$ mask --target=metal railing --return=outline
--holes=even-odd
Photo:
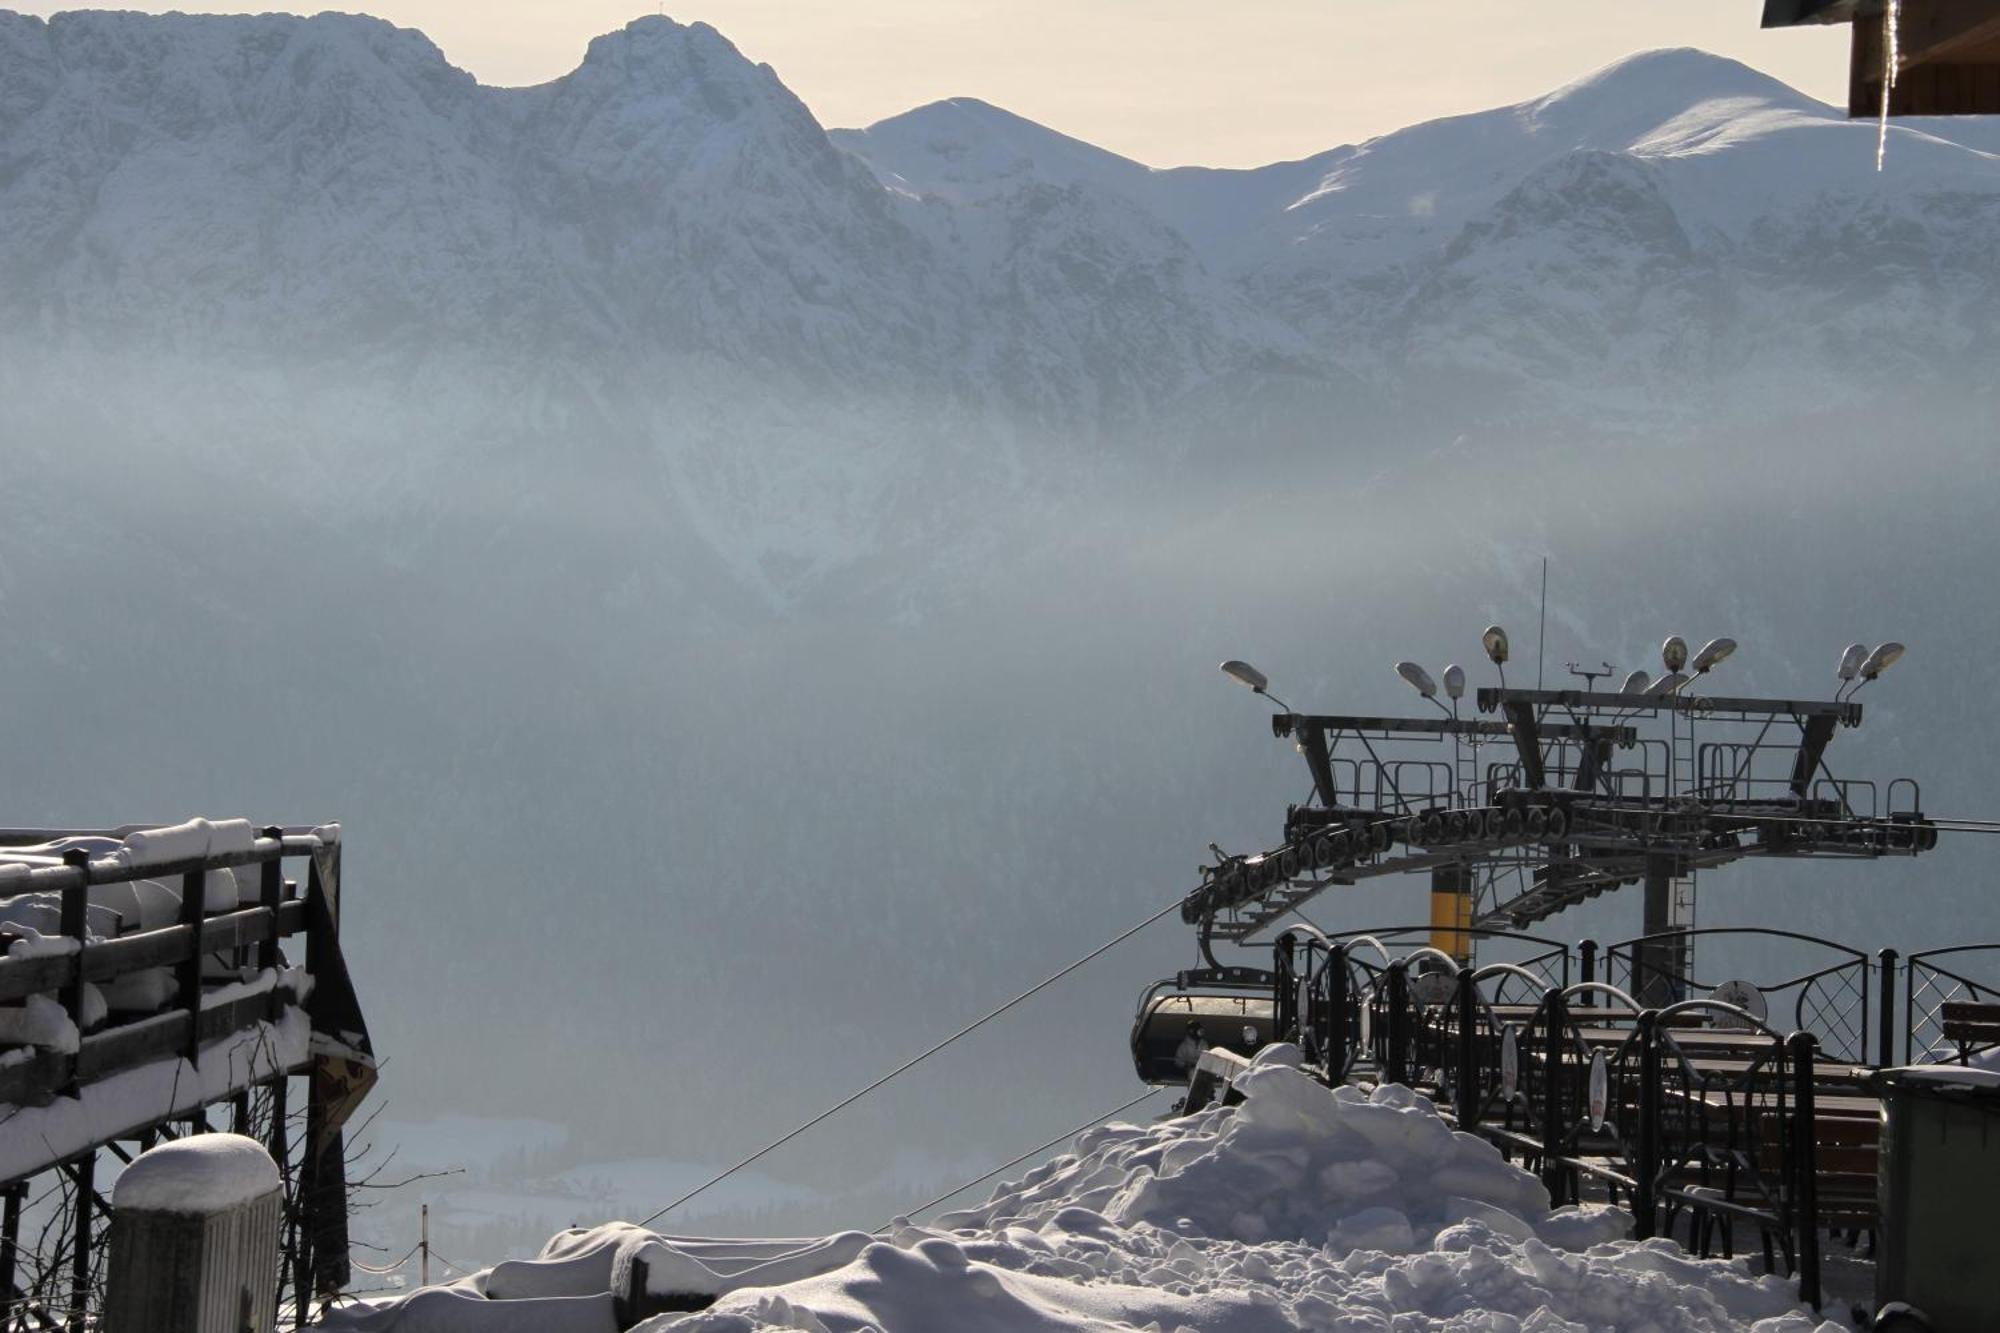
[[[1686,945],[1697,939],[1752,938],[1789,941],[1832,956],[1830,963],[1773,982],[1753,982],[1774,1016],[1782,1014],[1788,1027],[1813,1033],[1823,1050],[1835,1058],[1861,1063],[1868,1061],[1872,1024],[1871,987],[1874,968],[1868,955],[1843,944],[1802,933],[1758,927],[1715,927],[1658,933],[1613,943],[1603,950],[1607,978],[1639,997],[1675,1002],[1697,998],[1714,990],[1725,978],[1699,979],[1674,961],[1686,956]]]
[[[1735,1253],[1740,1231],[1762,1247],[1767,1271],[1791,1270],[1806,1300],[1819,1301],[1820,1233],[1829,1226],[1870,1225],[1872,1172],[1874,1119],[1851,1106],[1873,1067],[1894,1062],[1897,995],[1904,997],[1906,1058],[1966,1054],[1942,1035],[1944,1003],[2000,1003],[2000,945],[1958,946],[1911,955],[1898,985],[1899,954],[1887,948],[1872,958],[1848,946],[1799,932],[1723,927],[1697,933],[1809,947],[1830,960],[1755,986],[1769,1006],[1767,1017],[1704,993],[1647,1006],[1623,983],[1645,978],[1646,937],[1602,947],[1516,932],[1467,931],[1521,945],[1520,960],[1464,967],[1428,944],[1430,926],[1340,932],[1293,931],[1281,939],[1279,974],[1295,995],[1275,1034],[1304,1043],[1309,1064],[1325,1081],[1398,1081],[1431,1095],[1464,1130],[1481,1134],[1542,1177],[1556,1203],[1581,1200],[1585,1181],[1631,1213],[1639,1236],[1684,1232],[1697,1251]],[[1830,1088],[1848,1099],[1823,1111],[1821,1094]],[[1693,977],[1678,977],[1682,992],[1705,987]]]
[[[1904,1034],[1904,1061],[1909,1064],[1961,1061],[1992,1048],[1994,1043],[1958,1042],[1946,1037],[1943,1010],[1947,1003],[2000,1004],[2000,943],[1945,947],[1911,954],[1905,959]]]

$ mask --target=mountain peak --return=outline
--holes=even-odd
[[[649,15],[633,19],[621,28],[600,35],[589,42],[583,61],[584,65],[697,57],[728,58],[750,63],[732,43],[710,24],[700,21],[684,24],[663,15]]]
[[[1781,81],[1735,60],[1693,48],[1652,49],[1624,57],[1518,108],[1538,125],[1589,128],[1594,139],[1614,138],[1628,126],[1648,128],[1706,103],[1725,103],[1737,108],[1754,105],[1810,112],[1827,108]]]
[[[689,149],[708,128],[728,124],[746,127],[754,124],[790,143],[792,149],[810,156],[834,156],[816,119],[769,65],[753,62],[716,29],[704,22],[683,24],[664,16],[644,16],[591,41],[580,67],[549,86],[560,99],[603,107],[627,124],[624,132],[658,144],[676,142]]]
[[[892,187],[957,198],[975,196],[995,188],[1005,188],[1025,177],[1063,185],[1121,182],[1148,174],[1147,167],[976,98],[956,97],[927,104],[875,123],[865,129],[833,131],[834,142],[862,157]]]
[[[73,10],[54,13],[45,22],[29,17],[68,64],[83,66],[113,61],[107,68],[122,69],[124,59],[157,60],[171,53],[178,56],[243,52],[257,56],[281,48],[294,53],[301,50],[339,50],[400,66],[449,66],[444,54],[426,34],[371,15],[328,11],[310,16],[276,13],[254,14],[154,14],[101,10]],[[23,16],[0,11],[0,17],[14,23],[24,22]]]

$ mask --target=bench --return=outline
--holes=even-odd
[[[1940,1014],[1943,1037],[1957,1046],[1960,1063],[1966,1063],[1974,1050],[2000,1046],[2000,1003],[1988,1002],[1955,1001],[1942,1004]]]
[[[1819,1230],[1873,1231],[1878,1223],[1878,1178],[1880,1139],[1880,1113],[1866,1115],[1842,1111],[1819,1111],[1814,1118],[1815,1186]],[[1759,1167],[1773,1172],[1779,1169],[1776,1116],[1767,1116],[1762,1127],[1763,1144]]]

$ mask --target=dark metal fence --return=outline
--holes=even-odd
[[[1975,1037],[1969,1040],[1947,1032],[1946,1005],[2000,1005],[2000,944],[1954,946],[1910,954],[1905,961],[1904,1036],[1904,1063],[1962,1061],[1996,1048],[1996,1041]]]
[[[1780,980],[1752,983],[1766,1005],[1768,1020],[1788,1029],[1811,1032],[1830,1057],[1862,1063],[1870,1058],[1872,964],[1869,956],[1846,945],[1797,932],[1755,927],[1717,927],[1647,935],[1610,944],[1603,950],[1606,977],[1636,996],[1663,996],[1669,1003],[1704,997],[1728,979],[1718,977],[1702,979],[1670,960],[1687,957],[1687,946],[1697,940],[1750,939],[1787,942],[1819,955],[1818,965]]]
[[[1867,1079],[1874,1068],[1895,1063],[1900,1028],[1905,1060],[1967,1059],[2000,1046],[2000,945],[1966,945],[1902,956],[1886,948],[1873,957],[1833,941],[1789,931],[1721,927],[1680,934],[1776,943],[1812,956],[1805,968],[1724,993],[1690,973],[1655,974],[1662,936],[1574,946],[1515,932],[1466,932],[1516,944],[1519,960],[1471,968],[1431,946],[1428,926],[1324,934],[1290,931],[1278,943],[1277,1037],[1301,1042],[1310,1066],[1329,1081],[1403,1082],[1432,1096],[1465,1131],[1479,1133],[1541,1176],[1556,1204],[1579,1201],[1587,1188],[1632,1211],[1637,1235],[1682,1234],[1701,1253],[1761,1247],[1768,1270],[1795,1272],[1805,1299],[1818,1303],[1821,1232],[1874,1226],[1878,1107]],[[1666,980],[1668,1002],[1644,1004],[1637,997]]]

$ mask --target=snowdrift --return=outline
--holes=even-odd
[[[503,1264],[448,1287],[334,1313],[325,1326],[350,1333],[602,1333],[635,1326],[647,1333],[1115,1333],[1290,1333],[1295,1330],[1391,1330],[1400,1333],[1559,1333],[1582,1329],[1796,1333],[1836,1329],[1805,1312],[1785,1279],[1751,1276],[1744,1263],[1693,1259],[1671,1241],[1629,1242],[1623,1213],[1550,1207],[1542,1185],[1477,1137],[1452,1131],[1426,1099],[1401,1087],[1325,1089],[1294,1067],[1295,1048],[1270,1047],[1239,1082],[1243,1103],[1151,1126],[1111,1125],[1081,1135],[1072,1152],[997,1190],[988,1201],[921,1226],[898,1220],[885,1239],[851,1232],[817,1241],[731,1241],[665,1237],[623,1224],[563,1233],[535,1261]]]

